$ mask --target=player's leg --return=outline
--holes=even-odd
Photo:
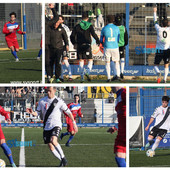
[[[106,49],[104,49],[105,65],[107,76],[107,82],[110,82],[111,81],[111,77],[110,72],[111,72],[110,65],[110,59],[111,57],[108,50]]]
[[[85,76],[86,76],[88,81],[92,81],[91,80],[89,75],[92,69],[93,65],[93,61],[92,56],[91,47],[89,47],[86,51],[85,53],[86,57],[88,60],[87,70]]]
[[[166,83],[168,74],[169,72],[169,64],[170,63],[164,65],[164,78],[163,82]]]
[[[63,60],[64,63],[68,71],[69,75],[69,80],[72,80],[72,76],[71,67],[68,61],[68,57],[64,57]]]
[[[120,78],[124,79],[122,78],[124,78],[123,72],[124,73],[125,62],[124,53],[124,47],[119,47],[120,61]]]
[[[66,120],[67,126],[67,132],[63,133],[61,133],[60,138],[60,140],[64,139],[62,138],[68,135],[70,135],[70,133],[69,128],[70,130],[69,118],[67,116]]]
[[[81,82],[84,82],[84,60],[83,59],[79,59],[79,66],[80,70]]]
[[[11,46],[9,47],[11,51],[11,54],[15,57],[16,61],[19,61],[19,59],[17,55],[17,52],[14,47],[15,46]]]
[[[161,73],[158,66],[159,66],[160,63],[162,59],[162,51],[161,50],[157,50],[156,54],[155,55],[154,66],[155,64],[154,69],[157,75],[157,83],[160,83],[161,81]]]
[[[154,142],[154,140],[158,133],[158,129],[155,127],[153,127],[149,133],[148,138],[148,142],[145,146],[145,150],[147,150]]]
[[[39,51],[37,58],[37,60],[40,60],[40,58],[42,54],[42,47]]]
[[[56,59],[55,60],[56,56],[56,50],[54,49],[49,49],[50,50],[50,54],[49,58],[50,56],[49,61],[49,75],[50,73],[49,78],[50,78],[49,83],[53,83],[54,82],[53,73],[55,61]]]
[[[163,81],[165,84],[168,76],[169,70],[169,60],[170,54],[170,50],[165,50],[163,51],[164,55],[163,53],[164,57],[163,55],[164,59],[163,58],[164,62],[164,79]]]
[[[74,130],[70,132],[70,136],[67,142],[66,141],[66,146],[69,147],[70,147],[70,143],[73,139],[75,135],[75,134]]]
[[[60,155],[57,151],[52,143],[48,143],[49,148],[53,155],[61,161],[61,156]]]
[[[0,126],[0,145],[3,150],[5,154],[9,160],[12,167],[16,167],[15,163],[14,163],[11,150],[8,146],[5,141],[5,138],[2,130]]]
[[[115,154],[115,159],[118,166],[119,167],[126,167],[126,153],[118,152],[116,153]]]

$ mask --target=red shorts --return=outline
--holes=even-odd
[[[70,132],[75,131],[74,128],[72,120],[69,118],[66,119],[67,127],[67,131]]]
[[[1,125],[0,123],[0,140],[3,139],[5,139],[5,137],[2,130]]]
[[[12,41],[8,40],[6,40],[6,42],[9,48],[12,46],[14,46],[15,49],[19,49],[19,45],[17,40]]]
[[[115,141],[114,149],[114,153],[121,152],[122,153],[126,153],[126,138],[120,138],[118,135]]]
[[[42,41],[41,39],[40,47],[42,48]]]

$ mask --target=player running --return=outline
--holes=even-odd
[[[121,79],[120,78],[120,69],[119,62],[120,58],[119,54],[119,50],[118,46],[120,33],[119,28],[115,25],[113,23],[114,18],[113,15],[109,15],[108,14],[107,19],[108,24],[102,29],[100,39],[100,43],[104,44],[104,49],[105,65],[107,74],[107,78],[108,78],[107,82],[111,82],[111,78],[110,71],[111,73],[110,67],[110,63],[111,65],[112,63],[112,68],[115,72],[115,77],[112,78],[112,81]],[[110,62],[111,60],[111,63]]]
[[[116,105],[115,109],[117,113],[118,120],[118,134],[115,140],[114,151],[115,155],[115,159],[117,163],[118,167],[126,167],[126,133],[126,90],[125,88],[117,87],[116,88],[116,95],[117,93]],[[108,132],[112,133],[116,131],[117,131],[117,128],[115,127],[113,127],[109,129]]]
[[[77,56],[79,60],[80,71],[81,79],[81,83],[85,82],[84,81],[84,73],[87,78],[88,81],[92,81],[91,80],[89,75],[92,69],[93,65],[92,53],[91,48],[91,34],[96,41],[96,44],[100,45],[100,42],[98,36],[97,36],[91,23],[87,21],[89,20],[88,12],[86,11],[87,12],[83,12],[82,17],[82,21],[80,21],[80,23],[75,26],[70,37],[71,41],[74,46],[75,49],[77,49]],[[88,61],[87,70],[88,71],[84,72],[84,60],[87,59]]]
[[[76,133],[75,129],[74,128],[73,123],[69,116],[66,114],[65,114],[67,126],[67,132],[63,133],[61,133],[60,139],[62,140],[63,137],[67,135],[71,135],[70,136],[66,144],[65,144],[68,148],[70,145],[70,143],[74,137]],[[81,112],[81,105],[79,103],[79,96],[80,95],[76,94],[74,96],[74,102],[72,103],[70,103],[67,105],[69,109],[70,109],[73,115],[74,119],[75,122],[76,120],[77,113],[79,117],[83,117],[83,114]]]
[[[11,150],[6,143],[4,134],[3,133],[1,126],[1,123],[0,126],[0,145],[3,150],[5,154],[9,160],[12,167],[16,167],[15,163],[14,163]],[[5,120],[9,123],[7,124],[11,124],[11,120],[9,114],[9,112],[6,112],[2,107],[1,105],[0,108],[0,114],[5,117]]]
[[[153,8],[154,14],[154,18],[155,28],[157,32],[157,36],[156,51],[154,63],[155,64],[154,69],[157,75],[158,76],[157,81],[159,84],[161,81],[161,75],[160,71],[158,67],[162,59],[164,62],[164,76],[163,83],[166,83],[167,78],[169,71],[169,67],[170,49],[170,27],[168,27],[168,19],[166,18],[162,20],[162,27],[159,26],[157,22],[157,16],[156,11],[157,13],[157,7],[155,7]]]
[[[45,97],[40,100],[38,104],[37,111],[35,112],[31,109],[26,109],[26,111],[34,116],[37,116],[41,114],[42,112],[43,117],[44,129],[43,133],[44,143],[47,144],[48,144],[49,148],[55,157],[56,157],[61,161],[59,167],[68,165],[67,164],[67,161],[65,157],[64,153],[58,141],[59,134],[62,128],[61,115],[63,111],[69,116],[73,123],[73,126],[75,130],[76,133],[78,130],[76,123],[74,120],[74,118],[71,112],[63,100],[55,96],[56,91],[56,87],[47,87],[47,92],[48,96]]]
[[[71,67],[68,61],[69,48],[71,45],[71,41],[70,43],[69,38],[71,34],[71,32],[67,25],[64,24],[64,17],[61,15],[59,15],[59,21],[61,25],[65,30],[65,31],[67,34],[69,46],[66,47],[64,43],[63,52],[63,54],[62,59],[63,63],[61,67],[61,81],[64,81],[63,74],[63,65],[65,64],[66,67],[68,71],[69,77],[69,81],[72,81],[72,76]]]
[[[11,51],[12,54],[15,58],[16,62],[20,61],[19,60],[18,55],[17,57],[17,53],[19,50],[19,45],[17,39],[16,32],[23,35],[24,34],[26,34],[26,32],[22,32],[20,29],[19,24],[15,22],[16,18],[16,14],[15,12],[11,12],[10,15],[10,21],[4,24],[3,30],[3,34],[5,34],[6,44],[7,42],[8,47]]]
[[[115,18],[115,25],[119,27],[120,32],[119,45],[118,43],[119,48],[120,60],[120,78],[122,79],[124,78],[123,71],[124,73],[125,61],[125,55],[124,53],[125,47],[128,43],[128,35],[126,27],[123,25],[122,24],[122,16],[119,14],[117,14]]]
[[[150,126],[154,120],[155,118],[155,124],[154,126],[149,133],[148,138],[148,142],[145,146],[146,149],[153,144],[152,148],[151,149],[153,152],[157,148],[160,142],[165,136],[166,135],[168,130],[169,130],[170,125],[170,107],[168,107],[169,99],[169,97],[167,96],[163,96],[162,99],[162,105],[160,107],[156,108],[153,114],[152,114],[149,122],[145,129],[145,131],[148,131]],[[154,141],[155,137],[156,139],[154,143]]]

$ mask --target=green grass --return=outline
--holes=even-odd
[[[39,50],[38,49],[36,50],[21,50],[18,54],[18,56],[20,60],[19,62],[15,62],[15,58],[12,55],[10,51],[0,51],[0,83],[14,83],[17,81],[20,83],[27,83],[24,81],[30,81],[30,84],[33,80],[36,83],[40,83],[42,80],[42,63],[41,61],[37,61],[36,58],[38,54]]]
[[[147,157],[146,155],[146,151],[130,151],[130,167],[170,167],[170,163],[169,159],[170,155],[170,150],[156,150],[155,152],[155,156],[153,157]]]
[[[64,137],[62,141],[59,141],[63,150],[68,161],[68,167],[117,167],[115,160],[114,161],[113,147],[116,134],[111,135],[105,131],[109,128],[79,128],[79,131],[71,142],[72,146],[70,147],[66,147],[65,144],[69,136]],[[25,141],[30,141],[30,140],[34,141],[35,146],[30,147],[25,147],[26,161],[26,167],[57,167],[60,163],[58,159],[53,156],[49,149],[47,145],[44,144],[43,137],[43,128],[25,128]],[[3,128],[4,133],[7,139],[15,139],[17,134],[17,139],[20,140],[21,134],[21,128]],[[19,160],[19,147],[15,148],[12,148],[14,159],[18,166]],[[9,163],[1,149],[0,151],[1,159],[4,159],[9,167]],[[62,132],[66,132],[66,128],[63,128]]]

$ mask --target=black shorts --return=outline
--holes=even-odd
[[[85,45],[78,46],[77,51],[77,58],[80,59],[92,59],[92,54],[91,45],[89,44],[83,44]]]
[[[154,64],[157,64],[155,65],[160,64],[160,63],[163,59],[164,63],[164,64],[168,64],[169,63],[170,55],[170,49],[166,50],[157,50],[155,56]]]
[[[122,58],[124,58],[124,47],[119,47],[120,60]]]
[[[153,136],[154,138],[158,136],[162,138],[163,139],[167,133],[167,130],[163,129],[158,129],[160,128],[153,127],[149,133],[149,135]]]
[[[54,127],[54,128],[48,131],[46,130],[43,131],[43,135],[44,143],[47,144],[51,142],[51,138],[52,136],[56,136],[58,139],[61,129],[60,127]]]

